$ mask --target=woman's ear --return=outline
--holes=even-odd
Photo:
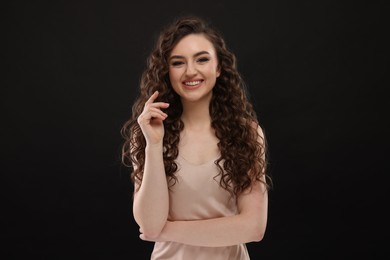
[[[221,72],[221,68],[219,64],[217,66],[217,78],[220,76]]]

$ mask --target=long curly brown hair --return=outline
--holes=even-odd
[[[190,34],[200,34],[205,36],[213,45],[216,51],[221,72],[213,89],[212,99],[209,108],[213,127],[219,141],[218,145],[221,156],[215,162],[219,169],[220,185],[234,195],[238,195],[251,186],[252,182],[256,180],[263,182],[268,190],[271,186],[271,179],[267,172],[267,148],[265,136],[260,136],[257,130],[259,123],[253,107],[248,98],[246,88],[242,78],[237,70],[235,55],[228,49],[220,33],[201,18],[192,16],[180,17],[161,32],[155,46],[147,60],[147,67],[143,73],[141,78],[139,94],[133,105],[131,118],[125,122],[121,130],[121,135],[125,140],[122,147],[122,162],[126,167],[132,167],[131,180],[138,183],[142,182],[145,157],[146,142],[136,118],[142,113],[146,101],[157,89],[160,93],[156,101],[162,101],[171,104],[165,112],[169,115],[164,122],[165,135],[163,141],[163,157],[166,175],[169,181],[170,187],[176,183],[177,179],[175,175],[178,167],[175,161],[179,153],[178,146],[180,139],[180,133],[185,127],[181,119],[182,107],[180,97],[176,94],[171,85],[168,74],[169,70],[168,58],[172,50],[181,39]]]

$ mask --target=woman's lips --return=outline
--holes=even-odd
[[[184,88],[192,90],[192,89],[196,89],[196,88],[200,87],[200,86],[203,81],[204,80],[194,80],[190,81],[184,81],[183,84]]]

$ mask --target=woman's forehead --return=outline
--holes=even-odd
[[[211,55],[215,54],[215,50],[213,45],[211,41],[205,36],[202,34],[190,34],[181,39],[175,46],[172,50],[170,56],[182,56],[193,55],[200,52],[206,52],[210,54]]]

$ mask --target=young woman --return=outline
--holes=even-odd
[[[236,68],[235,54],[230,53],[220,33],[198,17],[182,17],[162,31],[155,46],[148,59],[148,65],[142,76],[139,95],[133,106],[132,116],[124,125],[121,132],[125,139],[122,152],[122,160],[125,165],[132,166],[131,178],[134,184],[133,211],[135,220],[140,227],[140,239],[156,242],[150,259],[205,259],[209,260],[250,259],[246,246],[250,242],[261,241],[266,231],[268,199],[267,194],[271,186],[271,180],[266,170],[266,141],[254,110],[246,95],[243,81]]]

